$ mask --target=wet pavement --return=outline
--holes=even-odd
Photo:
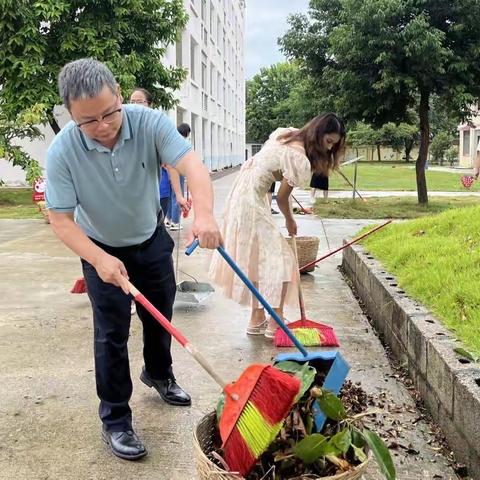
[[[138,379],[142,367],[141,326],[137,317],[133,316],[129,349],[134,390],[131,402],[135,429],[150,451],[144,460],[134,463],[120,460],[113,456],[101,441],[94,381],[91,313],[87,295],[70,295],[69,290],[81,273],[79,260],[54,237],[48,225],[36,220],[0,220],[0,439],[0,480],[37,480],[179,480],[196,478],[192,444],[192,430],[201,417],[214,409],[220,389],[180,346],[174,345],[174,369],[179,383],[192,395],[193,403],[189,408],[167,406],[155,392],[144,386]],[[321,263],[314,273],[303,276],[304,294],[309,318],[333,325],[341,343],[343,355],[351,365],[350,379],[360,382],[366,391],[382,398],[390,413],[381,418],[387,429],[398,433],[394,458],[400,480],[437,479],[447,480],[456,478],[446,459],[431,444],[430,426],[423,421],[408,392],[392,370],[382,347],[337,268],[342,258],[338,254]],[[250,362],[269,362],[277,352],[265,338],[249,338],[244,334],[249,311],[226,299],[217,291],[201,306],[176,305],[174,323],[205,355],[224,378],[234,380]],[[342,239],[356,234],[360,228],[374,222],[367,220],[324,220],[331,249],[341,245]],[[205,274],[209,254],[199,250],[190,259],[180,253],[179,280],[190,280],[189,274],[200,281],[208,281]],[[310,216],[298,216],[299,234],[320,236],[320,253],[328,251],[320,221]],[[236,174],[221,177],[214,182],[217,213]],[[374,463],[365,479],[380,479]],[[298,319],[297,310],[287,310],[287,319]],[[184,229],[180,235],[183,244]]]

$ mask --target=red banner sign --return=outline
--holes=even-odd
[[[33,201],[36,202],[45,201],[45,179],[42,177],[38,177],[34,182],[33,197]]]

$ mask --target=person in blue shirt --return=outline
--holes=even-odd
[[[188,211],[189,206],[187,201],[184,197],[184,177],[179,175],[178,184],[176,182],[177,179],[171,178],[172,184],[166,217],[166,226],[174,231],[183,228],[180,224],[180,219],[181,211]],[[182,123],[177,128],[178,132],[187,140],[191,132],[190,126],[186,123]]]
[[[202,247],[214,249],[223,243],[217,223],[213,216],[213,190],[209,174],[201,160],[163,112],[138,105],[123,105],[120,89],[111,71],[103,64],[90,58],[69,62],[61,70],[58,81],[60,95],[72,119],[55,138],[47,152],[46,204],[53,230],[62,242],[80,257],[93,313],[95,375],[103,439],[118,457],[134,461],[148,454],[146,448],[134,432],[129,402],[132,392],[132,386],[127,345],[131,318],[130,311],[129,279],[167,318],[171,319],[176,286],[172,258],[173,242],[159,218],[160,204],[158,178],[161,163],[170,165],[187,178],[195,203],[195,217],[187,239],[189,244],[197,237]],[[143,325],[143,355],[145,364],[140,377],[142,382],[158,391],[162,399],[168,403],[182,406],[191,405],[190,396],[177,384],[172,368],[171,337],[142,306],[138,304],[138,314]]]
[[[180,211],[189,211],[189,206],[187,201],[183,196],[183,189],[184,177],[179,175],[178,172],[167,164],[163,164],[160,173],[160,202],[166,226],[174,230],[171,226],[172,211],[174,211],[176,216],[180,217]],[[140,87],[135,87],[131,93],[129,103],[150,107],[152,102],[152,95],[148,90]],[[185,138],[189,135],[184,135],[178,128],[180,134]],[[131,311],[134,312],[134,306]],[[179,227],[179,219],[177,223]],[[174,207],[171,206],[174,202]]]

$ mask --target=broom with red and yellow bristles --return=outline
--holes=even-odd
[[[307,319],[305,309],[300,274],[297,274],[298,286],[298,292],[300,312],[300,320],[288,324],[287,326],[290,331],[299,341],[303,346],[309,346],[338,347],[339,345],[336,335],[335,335],[333,327]],[[290,337],[281,328],[277,328],[274,337],[274,345],[278,347],[290,347],[294,346]],[[297,266],[298,268],[298,254],[295,236],[291,236],[292,248]]]
[[[223,389],[226,395],[223,411],[219,420],[219,426],[225,459],[231,471],[236,472],[243,476],[249,472],[263,452],[268,448],[279,432],[300,390],[300,381],[295,377],[281,371],[269,365],[252,365],[243,372],[237,381],[231,384],[226,384],[196,348],[128,281],[129,290],[134,299],[148,311],[161,325],[168,332],[180,343]]]
[[[87,292],[87,289],[85,280],[82,276],[81,278],[77,279],[74,285],[70,291],[70,293],[77,294],[82,294]]]

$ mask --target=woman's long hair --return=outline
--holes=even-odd
[[[333,170],[337,168],[345,151],[345,144],[346,132],[344,123],[338,116],[333,113],[327,113],[315,117],[299,130],[282,134],[278,139],[285,144],[288,144],[300,140],[303,144],[313,172],[317,174],[322,174],[328,176]],[[325,150],[323,143],[324,135],[333,133],[337,133],[341,139],[334,145],[330,151]]]

